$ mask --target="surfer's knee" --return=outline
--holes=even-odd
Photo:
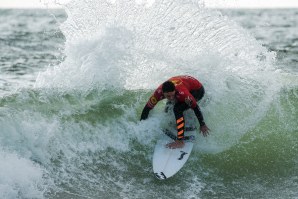
[[[197,101],[201,100],[203,97],[205,93],[205,92],[203,85],[200,89],[196,90],[194,90],[190,92],[196,100]]]

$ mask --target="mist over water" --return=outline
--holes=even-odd
[[[283,65],[279,52],[271,51],[243,27],[241,14],[233,14],[237,19],[241,19],[238,23],[220,11],[205,8],[201,2],[186,1],[156,1],[152,4],[145,1],[122,0],[118,1],[73,1],[66,5],[65,10],[67,18],[60,26],[64,38],[63,59],[41,70],[33,67],[36,78],[32,87],[25,87],[2,97],[0,103],[0,123],[2,127],[0,141],[0,190],[2,198],[149,198],[155,197],[172,198],[278,198],[297,197],[297,118],[297,73]],[[172,76],[181,74],[192,75],[202,82],[206,90],[206,94],[200,104],[206,122],[212,131],[208,138],[199,137],[191,157],[183,169],[172,178],[165,181],[158,181],[152,174],[152,153],[158,136],[161,132],[160,128],[172,119],[163,113],[163,102],[159,104],[150,114],[150,119],[139,122],[140,114],[148,98],[157,86]],[[16,166],[12,167],[8,165],[21,165],[22,170]],[[272,44],[269,36],[267,44]],[[294,46],[289,52],[296,51]],[[19,80],[26,82],[26,78]]]

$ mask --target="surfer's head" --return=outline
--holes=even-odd
[[[167,81],[163,83],[162,86],[162,90],[165,97],[166,98],[169,100],[174,100],[175,96],[175,87],[174,83],[170,81]]]

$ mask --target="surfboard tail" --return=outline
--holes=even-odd
[[[167,179],[166,175],[162,172],[158,172],[160,173],[155,173],[155,175],[158,179],[162,180]]]

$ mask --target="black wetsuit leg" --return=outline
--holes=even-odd
[[[184,118],[183,113],[185,110],[189,109],[189,107],[186,103],[182,102],[184,103],[176,103],[174,106],[174,110],[173,108],[174,112],[176,121],[177,129],[177,138],[179,139],[183,139],[184,137],[184,132],[185,122]]]
[[[177,138],[179,139],[183,139],[184,137],[184,132],[185,122],[183,114],[184,111],[190,108],[185,102],[179,102],[174,105],[174,112],[176,121],[177,129]],[[205,91],[203,85],[200,89],[196,90],[194,90],[190,92],[196,100],[197,101],[199,101],[204,95]],[[194,110],[196,115],[197,116],[200,123],[200,125],[204,125],[203,117],[198,106],[196,106],[198,107]]]

